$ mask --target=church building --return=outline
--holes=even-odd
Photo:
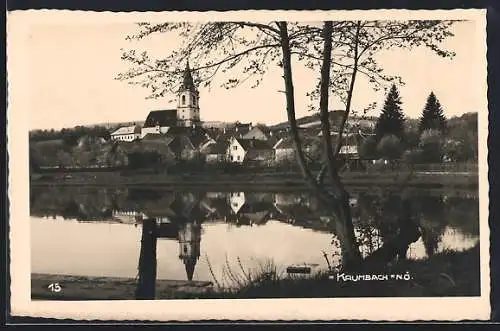
[[[177,106],[175,109],[157,110],[151,111],[148,115],[141,131],[141,138],[144,138],[148,134],[165,134],[173,127],[200,127],[199,93],[194,83],[194,82],[188,62],[183,74],[183,79],[177,93]]]

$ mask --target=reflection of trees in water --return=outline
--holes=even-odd
[[[114,204],[114,195],[113,190],[104,188],[82,188],[56,187],[42,187],[32,188],[32,195],[30,209],[32,215],[46,216],[49,215],[59,215],[67,219],[75,219],[83,221],[98,220],[103,220],[111,217]]]
[[[478,236],[479,234],[479,201],[477,197],[464,199],[465,198],[453,197],[447,197],[445,200],[445,208],[447,223],[451,226],[459,229],[463,232],[469,235]]]
[[[445,218],[445,214],[444,201],[442,196],[421,196],[414,199],[413,204],[414,202],[416,213],[420,220],[421,231],[422,235],[422,240],[427,256],[431,257],[435,254],[437,250],[447,225]]]
[[[154,189],[123,189],[68,187],[33,187],[30,192],[30,208],[33,215],[60,215],[67,218],[88,219],[98,219],[109,218],[111,210],[137,211],[160,210],[165,206],[188,210],[199,203],[198,209],[203,211],[201,216],[209,220],[226,218],[230,221],[238,219],[235,215],[241,216],[241,224],[250,223],[250,219],[245,214],[262,219],[271,218],[320,231],[336,230],[335,226],[325,227],[325,220],[332,219],[331,215],[322,210],[316,198],[304,193],[273,194],[246,193],[239,213],[232,212],[227,200],[228,193],[208,196],[205,192],[177,192]],[[421,194],[410,196],[412,216],[419,218],[430,247],[432,241],[442,233],[446,225],[459,228],[468,234],[478,235],[479,200],[470,198],[430,196]],[[359,193],[353,206],[352,211],[357,227],[361,230],[373,227],[380,236],[387,239],[398,233],[398,218],[401,211],[401,196],[381,193],[375,194]],[[365,231],[368,236],[369,231]]]
[[[210,194],[203,192],[176,192],[165,190],[51,187],[51,188],[32,188],[30,196],[32,215],[60,215],[65,218],[83,220],[95,220],[110,219],[112,210],[137,211],[148,214],[150,218],[183,219],[189,223],[196,219],[199,223],[213,220],[222,221],[238,226],[266,224],[269,219],[281,221],[295,226],[333,234],[334,239],[339,237],[339,229],[333,215],[322,209],[316,198],[307,194],[267,194],[243,193],[244,198],[238,208],[231,208],[230,193]],[[356,237],[363,257],[374,263],[378,261],[392,261],[406,257],[409,246],[399,239],[402,232],[407,231],[410,238],[413,222],[418,223],[422,242],[428,257],[435,255],[447,227],[454,227],[467,234],[478,235],[479,208],[477,199],[442,196],[430,196],[425,194],[398,195],[372,191],[362,192],[352,199],[352,208]],[[143,235],[143,243],[141,247],[141,261],[146,261],[139,265],[141,279],[139,283],[138,297],[146,298],[152,296],[151,282],[147,280],[156,277],[156,271],[151,269],[156,262],[156,254],[147,253],[155,250],[156,244]],[[187,254],[182,259],[185,265],[188,279],[192,277],[197,253],[193,255]],[[177,226],[171,239],[178,239],[179,235]],[[335,248],[332,242],[332,249],[337,252],[342,246],[339,242]],[[190,251],[197,252],[194,245]]]
[[[359,194],[357,204],[353,208],[359,230],[358,241],[362,243],[365,251],[363,255],[366,257],[388,244],[397,241],[399,236],[405,231],[415,228],[415,219],[412,213],[412,207],[409,199],[403,198],[399,195],[390,194],[372,195],[363,193]],[[405,259],[409,244],[398,248],[397,254],[395,254],[398,259]],[[370,245],[365,244],[370,242]]]
[[[365,231],[361,231],[360,240],[367,240],[367,236],[374,233],[369,228],[377,228],[383,242],[388,242],[401,232],[402,222],[413,220],[418,223],[421,235],[421,239],[427,256],[431,257],[436,253],[447,227],[454,227],[467,234],[479,235],[478,226],[479,222],[478,207],[478,199],[455,197],[447,197],[443,195],[414,194],[408,195],[379,195],[359,194],[358,203],[353,209],[359,225]]]
[[[60,215],[66,218],[82,220],[98,220],[111,219],[113,210],[136,211],[148,213],[152,217],[173,217],[177,215],[202,221],[218,220],[239,226],[264,225],[270,218],[302,227],[339,235],[338,223],[329,212],[323,210],[315,197],[305,193],[274,194],[252,193],[241,193],[242,200],[236,208],[231,208],[231,193],[217,194],[208,194],[204,192],[177,192],[155,189],[124,189],[47,187],[45,188],[33,188],[30,193],[31,211],[33,215]],[[431,196],[427,194],[412,194],[406,198],[401,195],[391,194],[386,192],[370,190],[376,194],[361,191],[353,201],[352,213],[355,224],[356,239],[365,257],[380,248],[383,244],[395,239],[406,225],[414,221],[419,223],[422,240],[427,255],[431,256],[437,251],[444,232],[447,226],[456,227],[468,234],[478,235],[478,199],[468,199],[455,197]]]

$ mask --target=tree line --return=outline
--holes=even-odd
[[[73,128],[64,128],[60,130],[56,130],[52,129],[48,130],[36,130],[30,131],[29,136],[30,142],[44,141],[51,140],[62,140],[66,145],[71,146],[76,145],[80,138],[86,136],[94,138],[102,138],[106,140],[110,140],[110,132],[106,127],[102,126],[77,126]]]
[[[434,92],[430,93],[426,101],[420,117],[414,126],[406,119],[402,107],[402,101],[397,86],[393,84],[386,97],[382,111],[376,123],[374,135],[365,140],[360,147],[360,157],[367,159],[385,158],[391,160],[401,160],[408,163],[438,163],[444,161],[452,162],[477,161],[477,113],[469,113],[447,120],[444,114],[443,108]]]

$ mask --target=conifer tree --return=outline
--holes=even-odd
[[[420,134],[426,130],[438,130],[444,132],[446,125],[446,119],[443,113],[443,110],[438,100],[433,92],[431,92],[427,99],[424,109],[420,118],[419,127]]]
[[[387,135],[394,135],[402,140],[404,131],[404,125],[405,119],[402,110],[401,106],[402,102],[399,93],[395,84],[393,84],[386,98],[382,112],[378,119],[375,129],[376,136],[378,140]]]

